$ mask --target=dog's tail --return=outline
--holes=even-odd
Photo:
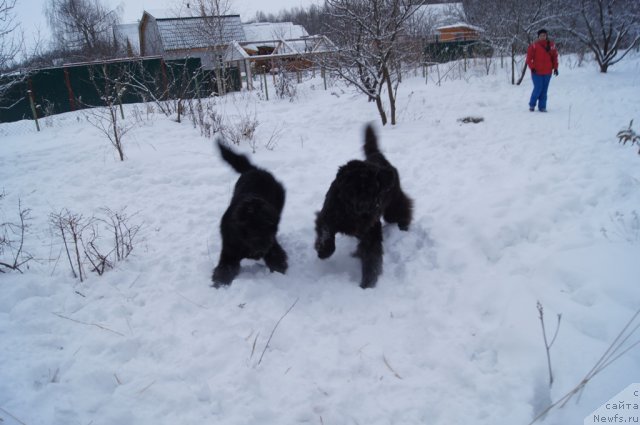
[[[377,137],[375,133],[371,124],[368,124],[365,130],[365,136],[364,151],[366,159],[370,159],[377,154],[381,153],[379,149],[377,141]]]
[[[252,170],[257,169],[249,160],[245,155],[238,154],[236,153],[223,143],[222,139],[218,139],[217,143],[222,157],[225,161],[229,164],[239,173],[243,173]]]

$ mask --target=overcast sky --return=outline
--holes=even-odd
[[[16,15],[21,24],[27,39],[27,43],[31,44],[39,31],[44,39],[48,38],[49,30],[44,13],[44,8],[48,0],[17,0],[16,7]],[[276,13],[281,10],[296,7],[306,7],[314,3],[319,3],[321,0],[229,0],[236,14],[240,14],[242,20],[247,21],[253,18],[256,12],[260,10],[269,13]],[[123,6],[123,23],[132,23],[138,21],[141,17],[144,9],[154,9],[171,8],[182,3],[182,0],[102,0],[111,7]]]

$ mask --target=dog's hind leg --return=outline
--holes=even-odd
[[[238,274],[240,270],[240,263],[241,259],[226,253],[223,248],[218,265],[214,269],[212,277],[213,285],[216,289],[222,286],[230,285],[231,283]]]
[[[383,262],[382,229],[379,221],[360,239],[357,251],[362,263],[362,278],[360,286],[364,289],[375,287],[379,276],[382,272]]]
[[[413,202],[400,188],[384,212],[383,217],[386,222],[391,223],[397,223],[400,230],[407,231],[412,220],[413,210]]]
[[[271,248],[264,257],[265,263],[269,268],[271,272],[278,272],[284,274],[288,267],[287,259],[287,255],[283,248],[280,245],[277,240],[276,240]]]

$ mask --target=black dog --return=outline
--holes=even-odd
[[[245,258],[257,260],[263,258],[270,270],[285,273],[287,269],[287,255],[276,239],[281,214],[285,200],[285,191],[283,186],[274,178],[272,174],[253,165],[246,156],[234,153],[219,140],[218,144],[222,158],[234,168],[241,175],[236,183],[230,204],[222,218],[220,228],[222,239],[222,249],[218,265],[214,269],[212,279],[214,286],[229,285],[239,272],[241,260]]]
[[[378,277],[382,271],[382,239],[381,216],[389,223],[397,223],[401,230],[407,230],[412,220],[413,201],[402,191],[397,170],[392,166],[378,148],[376,136],[371,126],[366,126],[364,147],[365,161],[352,160],[340,168],[326,195],[322,210],[317,215],[315,248],[320,259],[325,259],[332,255],[335,250],[335,234],[339,232],[359,238],[359,243],[355,255],[362,260],[362,278],[360,286],[365,289],[375,287]]]

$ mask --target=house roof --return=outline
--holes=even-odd
[[[309,35],[305,28],[300,25],[296,25],[291,22],[274,23],[266,22],[245,24],[243,26],[246,37],[244,41],[252,42],[286,39],[296,39],[306,37]]]
[[[157,25],[160,38],[165,51],[203,48],[226,45],[235,40],[245,40],[245,35],[239,15],[233,15],[202,17],[165,17],[159,18],[153,15],[149,12],[144,12],[155,18]],[[219,29],[221,25],[221,32]]]
[[[426,5],[418,6],[414,16],[418,23],[432,29],[438,29],[450,26],[470,26],[464,22],[465,16],[463,5],[461,2],[453,2],[451,3],[430,4]]]

